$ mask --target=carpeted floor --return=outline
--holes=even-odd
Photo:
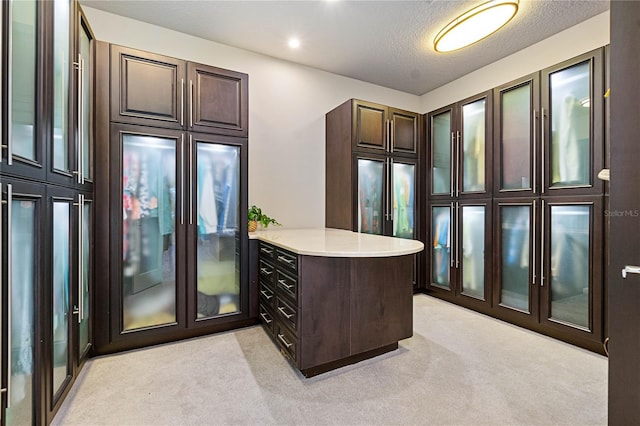
[[[607,361],[604,357],[424,295],[416,295],[414,299],[414,337],[401,341],[397,351],[309,379],[305,378],[290,366],[259,326],[90,360],[52,424],[58,425],[259,425],[263,424],[320,425],[607,425]]]

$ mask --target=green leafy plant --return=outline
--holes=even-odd
[[[262,212],[261,208],[253,205],[249,208],[248,215],[248,222],[254,221],[260,223],[262,227],[267,228],[271,224],[281,226],[281,224],[276,220],[270,217]]]

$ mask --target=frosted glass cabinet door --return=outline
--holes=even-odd
[[[122,137],[122,188],[122,286],[123,330],[130,330],[174,323],[176,322],[176,236],[175,228],[176,206],[176,139],[124,133]]]
[[[81,275],[81,282],[79,286],[78,298],[79,302],[78,310],[79,320],[78,361],[80,361],[86,353],[89,348],[90,338],[90,333],[89,329],[91,313],[90,296],[91,287],[92,267],[90,248],[92,243],[91,239],[92,219],[92,209],[93,205],[91,200],[87,200],[83,198],[82,206],[81,237],[82,242],[80,247]]]
[[[460,244],[461,248],[458,252],[458,261],[460,265],[462,274],[461,293],[470,296],[481,299],[485,299],[485,236],[486,210],[484,206],[469,206],[463,205],[459,207],[460,212],[459,217],[461,229],[460,241],[456,244]]]
[[[549,78],[550,94],[550,106],[549,117],[551,129],[550,166],[550,187],[575,186],[590,185],[591,117],[592,98],[591,87],[592,78],[590,61],[586,61],[550,74]]]
[[[531,250],[531,207],[527,205],[508,205],[499,207],[500,227],[500,254],[500,290],[499,305],[528,313],[530,309],[531,266],[530,261],[532,255]]]
[[[462,132],[460,144],[458,148],[461,157],[459,166],[462,170],[462,192],[484,192],[485,188],[485,151],[486,144],[485,140],[486,106],[486,99],[481,99],[476,101],[462,106]]]
[[[7,153],[3,153],[3,161],[25,160],[29,162],[41,163],[43,160],[36,144],[35,131],[35,124],[37,73],[36,62],[37,4],[35,0],[13,0],[8,3],[9,19],[8,40],[9,50],[8,57],[10,62],[8,68],[9,89],[8,98],[9,102],[8,115],[9,148]]]
[[[53,109],[53,153],[52,160],[54,169],[63,172],[69,172],[70,168],[69,159],[69,106],[70,88],[69,79],[71,66],[70,43],[70,0],[54,0],[54,19],[53,62],[54,66],[53,85],[54,98]]]
[[[79,157],[79,169],[83,179],[93,181],[93,147],[91,137],[91,127],[92,123],[90,118],[92,113],[91,102],[91,81],[92,61],[91,50],[93,41],[91,37],[90,32],[81,18],[79,28],[79,36],[78,40],[80,71],[79,92],[78,96],[79,100],[78,134],[78,138],[80,146],[78,151]]]
[[[53,374],[53,387],[51,397],[55,396],[65,383],[67,377],[71,376],[71,370],[69,346],[70,338],[69,332],[71,285],[71,252],[70,237],[72,233],[71,216],[72,206],[70,201],[53,201],[53,217],[52,221],[53,239],[52,266],[52,351],[51,355]]]
[[[359,158],[357,161],[358,179],[358,209],[357,213],[358,221],[358,232],[374,234],[383,234],[384,212],[384,173],[385,161]]]
[[[500,91],[499,99],[500,129],[499,149],[500,153],[499,158],[498,179],[500,191],[514,191],[531,189],[533,184],[532,167],[533,142],[534,120],[532,106],[532,94],[534,82],[530,80],[523,84]]]
[[[588,205],[550,205],[550,255],[546,266],[548,286],[550,287],[550,311],[548,315],[549,319],[587,329],[590,325],[590,267],[591,221],[592,207]]]
[[[451,225],[452,208],[447,206],[434,206],[431,210],[431,221],[432,225],[430,242],[432,243],[431,276],[431,284],[451,289],[451,283],[450,279],[452,251]]]
[[[392,173],[393,190],[392,191],[393,198],[392,202],[393,212],[393,236],[403,238],[414,239],[415,227],[415,164],[410,164],[397,162],[393,162]]]
[[[196,182],[194,195],[196,202],[193,214],[194,218],[189,220],[196,226],[197,242],[196,266],[197,270],[197,319],[203,319],[240,312],[240,257],[235,255],[241,240],[235,237],[240,233],[240,146],[196,142]]]
[[[452,158],[451,159],[452,150],[452,111],[450,110],[431,117],[431,151],[432,161],[431,168],[432,194],[451,194],[452,185],[451,176]]]

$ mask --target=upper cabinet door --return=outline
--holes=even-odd
[[[184,126],[186,117],[184,112],[186,99],[185,62],[177,59],[119,46],[111,45],[111,120],[116,122],[147,125],[157,127],[180,129]]]
[[[577,194],[602,193],[603,184],[596,177],[598,171],[604,167],[603,154],[603,95],[603,49],[598,49],[542,71],[542,107],[541,111],[543,163],[541,188],[544,195],[557,194]]]
[[[94,82],[92,77],[94,68],[94,36],[84,15],[80,12],[76,21],[78,25],[77,49],[76,82],[76,96],[77,118],[75,127],[76,133],[76,151],[77,183],[84,189],[91,190],[94,178],[94,165],[93,161],[94,143],[92,130],[94,125],[93,114],[93,104]]]
[[[408,155],[413,157],[417,156],[418,142],[420,136],[419,127],[419,115],[413,112],[389,108],[390,131],[390,151],[395,154],[404,155]]]
[[[459,111],[460,117],[459,129],[456,135],[456,156],[455,161],[457,165],[456,170],[457,179],[453,187],[457,195],[467,195],[474,194],[483,195],[491,192],[491,188],[488,184],[491,168],[491,118],[492,114],[491,103],[492,99],[488,92],[479,97],[474,97],[460,103]]]
[[[32,0],[2,2],[4,16],[2,37],[5,39],[3,45],[6,65],[3,69],[2,85],[7,101],[3,104],[2,121],[6,124],[5,131],[2,135],[2,145],[0,161],[0,171],[41,180],[46,176],[45,161],[46,152],[37,117],[41,114],[42,90],[38,90],[42,76],[42,57],[38,53],[39,36],[38,25],[47,5],[43,2]]]
[[[381,151],[387,151],[388,147],[388,141],[389,125],[387,113],[387,107],[377,104],[358,100],[353,102],[353,115],[355,132],[354,133],[355,139],[353,148],[358,150]]]
[[[456,138],[456,133],[454,130],[454,115],[453,106],[449,106],[429,114],[428,117],[430,136],[430,161],[431,167],[430,180],[430,195],[443,195],[449,197],[454,197],[453,188],[453,154]]]
[[[494,147],[496,167],[494,172],[495,194],[501,196],[525,195],[529,196],[539,193],[540,188],[538,171],[539,147],[537,141],[539,137],[538,126],[540,109],[539,92],[539,72],[499,87],[494,90]]]
[[[189,62],[187,66],[188,70],[188,104],[185,108],[185,115],[188,119],[186,125],[188,129],[201,132],[247,137],[248,133],[248,75],[243,73],[223,69]]]

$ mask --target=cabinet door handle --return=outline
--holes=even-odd
[[[541,121],[541,128],[540,126],[541,135],[540,133],[541,139],[541,192],[545,194],[545,183],[546,179],[545,172],[545,164],[546,160],[545,155],[545,109],[541,107],[541,113],[540,117]]]
[[[260,268],[260,270],[263,274],[267,275],[271,275],[273,271],[266,268]]]
[[[260,313],[260,315],[265,322],[266,324],[270,324],[272,321],[272,320],[268,318],[268,316],[264,313]]]
[[[541,276],[540,285],[542,287],[544,286],[545,274],[544,276],[545,270],[544,271],[545,259],[545,228],[544,224],[545,220],[545,200],[542,200],[541,205],[541,246],[541,259],[540,263],[541,269],[540,278]]]
[[[536,242],[537,237],[536,228],[536,214],[537,200],[533,200],[533,207],[531,220],[532,228],[531,238],[532,250],[532,285],[535,286],[537,281],[536,258],[536,251],[537,247]]]
[[[456,137],[456,177],[456,196],[459,196],[460,192],[460,187],[459,183],[461,179],[460,178],[460,130],[456,131],[457,136]]]
[[[7,252],[6,256],[7,260],[7,292],[6,296],[7,300],[7,347],[12,349],[12,287],[13,283],[12,274],[12,206],[13,197],[12,190],[12,185],[8,183],[7,188],[7,244]],[[11,381],[9,378],[6,383],[7,407],[8,409],[11,405]],[[7,369],[6,373],[8,379],[10,376],[12,361],[12,350],[7,350]]]
[[[626,279],[627,278],[627,274],[631,273],[634,274],[640,274],[640,266],[630,265],[625,265],[625,269],[622,269],[622,278]]]
[[[185,86],[184,78],[182,78],[181,81],[181,86],[180,105],[180,125],[183,126],[184,124],[184,84]]]
[[[294,285],[287,284],[286,280],[282,279],[278,279],[277,281],[283,286],[286,287],[287,290],[291,290],[294,286]]]
[[[180,190],[181,194],[180,195],[181,202],[180,203],[180,225],[184,224],[184,200],[186,195],[185,192],[185,187],[184,183],[185,183],[184,151],[184,134],[182,134],[180,144]]]
[[[271,255],[273,254],[273,250],[265,247],[261,247],[260,250],[262,252],[266,254]]]
[[[455,235],[452,231],[452,225],[454,225],[454,202],[450,202],[450,221],[448,229],[449,237],[449,248],[450,264],[450,268],[454,268],[454,248],[456,244]]]
[[[1,147],[7,149],[7,165],[11,166],[13,158],[12,135],[12,109],[11,104],[13,93],[12,84],[7,84],[7,104],[6,119],[7,137],[6,144]],[[7,24],[5,30],[7,35],[7,39],[6,43],[7,49],[6,81],[12,82],[12,67],[13,63],[12,58],[12,15],[13,15],[11,2],[10,1],[6,10],[8,11],[6,20]],[[7,394],[7,409],[10,402],[10,399]]]
[[[76,153],[77,163],[77,170],[72,172],[77,176],[77,183],[83,183],[82,169],[83,155],[82,149],[83,141],[83,125],[82,114],[83,110],[82,75],[83,62],[81,54],[78,54],[78,62],[73,64],[76,65],[77,85],[77,126],[78,124]]]
[[[189,82],[190,86],[189,91],[190,98],[189,107],[189,127],[193,128],[193,112],[194,106],[193,108],[194,98],[194,87],[193,82],[191,79]]]
[[[390,152],[392,153],[394,152],[395,136],[394,120],[390,118],[389,123],[389,130],[390,128],[389,137],[389,144]]]
[[[533,163],[532,172],[532,184],[533,182],[532,189],[533,193],[535,194],[537,190],[537,180],[536,176],[537,168],[537,140],[536,131],[537,127],[536,124],[537,118],[537,114],[535,109],[533,109],[532,120],[532,152]]]
[[[278,258],[278,260],[282,261],[290,265],[292,265],[294,264],[294,260],[286,258],[286,257],[279,255]]]
[[[456,244],[455,249],[456,247],[456,268],[459,268],[460,258],[460,248],[461,242],[460,233],[460,229],[459,225],[461,220],[460,209],[459,203],[457,201],[456,203],[456,218],[455,222]]]
[[[82,313],[83,309],[82,302],[83,304],[83,283],[84,275],[83,254],[84,250],[83,231],[83,217],[84,195],[79,193],[78,208],[78,252],[79,250],[78,259],[78,315],[79,313],[78,321],[79,325],[82,321],[83,317]]]
[[[193,135],[189,133],[189,148],[188,152],[189,158],[189,171],[188,169],[189,179],[188,197],[189,203],[189,225],[193,224],[193,202],[192,198],[193,184],[193,157],[195,154],[193,147]]]
[[[450,196],[453,197],[454,195],[454,166],[455,168],[454,160],[455,154],[454,156],[455,148],[455,132],[451,131],[451,141],[450,152],[451,156],[450,161]]]
[[[274,295],[269,295],[265,290],[261,290],[260,293],[268,300],[270,300],[273,296]]]
[[[280,341],[284,344],[287,349],[291,347],[293,344],[286,341],[286,340],[282,334],[278,333],[277,336]]]
[[[293,314],[289,314],[285,311],[283,307],[278,307],[278,310],[288,319],[292,318],[295,315]]]

